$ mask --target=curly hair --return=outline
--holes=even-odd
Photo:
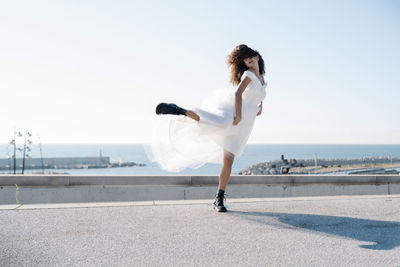
[[[250,57],[259,56],[259,60],[258,62],[260,75],[264,75],[265,71],[264,61],[258,51],[252,49],[246,45],[242,44],[236,46],[232,52],[228,56],[227,63],[230,68],[231,66],[231,75],[230,80],[232,84],[237,85],[240,83],[242,74],[249,69],[245,64],[243,60]]]

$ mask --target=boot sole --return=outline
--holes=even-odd
[[[164,106],[164,109],[167,104],[165,103],[161,103],[157,105],[156,110],[156,114],[158,115],[163,114],[165,113],[161,113],[161,112]]]
[[[213,209],[217,211],[218,212],[227,212],[227,211],[226,207],[224,210],[218,210],[217,205],[216,207],[213,203]]]

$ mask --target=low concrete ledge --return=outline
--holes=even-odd
[[[19,186],[66,186],[89,185],[184,185],[188,186],[199,185],[215,185],[219,183],[219,177],[216,175],[0,175],[0,186],[15,186],[16,183]],[[284,184],[288,185],[321,184],[377,184],[400,183],[400,175],[232,175],[229,180],[229,184],[262,184],[279,185]]]
[[[65,186],[69,185],[69,176],[61,175],[0,175],[0,186],[15,186],[16,183],[19,186]]]
[[[217,190],[217,185],[186,186],[174,185],[84,185],[82,186],[66,186],[50,187],[28,186],[15,187],[9,186],[0,186],[0,205],[5,204],[23,204],[44,203],[109,202],[142,201],[179,200],[188,200],[205,199],[212,200]],[[387,195],[400,194],[400,184],[347,184],[343,185],[335,184],[320,184],[290,185],[235,184],[229,185],[226,191],[227,199],[236,198],[276,198],[297,197],[355,195]]]
[[[213,198],[217,188],[219,177],[215,175],[198,175],[194,176],[178,175],[88,175],[0,175],[0,204],[54,203],[95,202],[170,200],[208,199]],[[337,196],[342,195],[385,195],[400,194],[400,176],[396,175],[254,175],[232,175],[227,190],[228,198],[271,197]]]
[[[268,184],[272,185],[281,184],[294,185],[299,184],[303,185],[304,184],[375,184],[396,183],[400,183],[400,176],[396,175],[232,175],[229,180],[229,184]],[[213,184],[219,184],[219,176],[191,176],[192,181],[192,185]]]
[[[73,176],[69,176],[69,185],[73,186],[74,185],[191,185],[191,176],[178,176],[146,175],[84,175],[75,175]]]

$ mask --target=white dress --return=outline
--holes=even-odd
[[[154,130],[155,135],[152,141],[148,144],[144,145],[144,149],[150,162],[157,162],[160,168],[167,171],[178,172],[186,168],[198,168],[202,166],[206,163],[216,163],[223,164],[223,159],[224,149],[231,153],[236,157],[240,156],[244,149],[254,125],[257,113],[260,111],[259,103],[265,99],[267,82],[263,85],[256,75],[248,69],[243,74],[241,78],[249,77],[251,81],[242,94],[242,114],[241,121],[236,125],[232,124],[236,113],[235,108],[235,94],[236,88],[231,88],[217,89],[207,96],[199,107],[188,108],[196,112],[200,117],[200,121],[196,121],[186,116],[168,115],[157,115],[159,120],[157,123],[158,127]],[[178,104],[180,106],[186,108],[184,105]],[[164,125],[164,128],[159,126]]]

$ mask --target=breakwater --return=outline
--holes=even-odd
[[[100,168],[130,167],[133,166],[144,166],[145,164],[138,163],[132,162],[126,162],[110,163],[110,157],[103,156],[101,157],[63,157],[41,158],[29,158],[25,159],[25,169],[77,169]],[[0,159],[0,170],[10,170],[14,168],[14,162],[12,158],[8,159]],[[21,169],[23,164],[22,159],[16,159],[16,168]]]
[[[373,168],[385,166],[388,167],[400,167],[400,158],[393,158],[389,156],[385,157],[376,157],[344,158],[326,159],[285,159],[282,154],[281,160],[276,160],[264,162],[252,165],[238,173],[244,175],[269,174],[300,174],[321,173],[338,172],[353,169]],[[385,173],[385,170],[381,168],[381,172]]]

